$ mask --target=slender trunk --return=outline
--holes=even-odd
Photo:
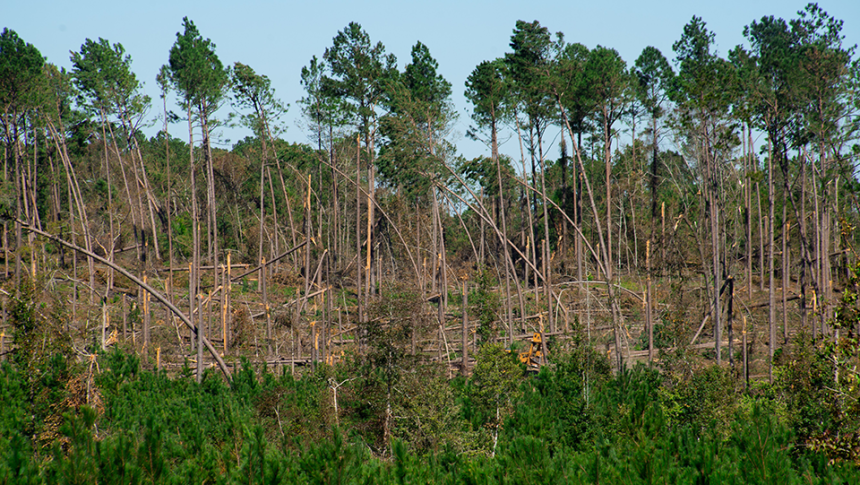
[[[310,204],[311,196],[311,176],[308,174],[306,197],[304,202],[305,214],[304,213],[305,225],[304,229],[305,235],[305,239],[309,243],[305,245],[304,264],[305,279],[304,296],[304,301],[300,309],[304,307],[306,301],[309,296],[312,282],[314,277],[311,273],[311,268],[310,253],[312,236],[311,213],[311,208]],[[312,352],[312,361],[315,362],[316,356],[316,347],[314,346]],[[312,327],[312,340],[315,336],[316,328]]]
[[[219,261],[219,240],[216,209],[217,201],[215,194],[214,162],[211,149],[211,136],[208,124],[209,106],[206,106],[201,112],[204,156],[206,165],[207,175],[208,197],[207,201],[210,225],[210,229],[209,236],[211,245],[209,249],[210,261],[213,268],[213,282],[219,279],[218,271]],[[211,333],[211,324],[208,329]],[[208,313],[207,318],[212,317]]]
[[[260,174],[259,199],[259,218],[260,222],[259,226],[258,247],[258,261],[262,261],[264,258],[263,249],[264,245],[265,199],[265,193],[266,165],[267,161],[265,155],[261,161]]]
[[[530,255],[527,250],[526,256],[531,258],[536,268],[537,264],[536,252],[534,248],[535,235],[534,234],[534,223],[532,209],[532,205],[528,203],[529,197],[528,193],[523,195],[526,202],[526,210],[528,218],[528,223],[527,232],[528,230],[527,248],[532,250]],[[521,160],[523,175],[523,183],[528,186],[526,175],[527,171],[521,131],[518,117],[515,116],[519,144],[521,155]],[[529,284],[528,269],[525,269],[525,283],[527,289]],[[525,326],[525,315],[521,315],[522,325]]]
[[[576,162],[572,166],[574,177],[575,186],[574,201],[574,220],[576,229],[579,233],[574,242],[575,248],[574,247],[577,264],[577,280],[582,282],[584,278],[583,265],[583,252],[582,247],[584,239],[582,232],[582,181],[585,176],[584,172],[578,170]],[[574,150],[575,151],[582,146],[581,133],[580,131]],[[571,141],[573,145],[573,134],[571,130]]]
[[[260,271],[259,275],[262,301],[266,322],[266,342],[267,356],[271,356],[273,353],[272,340],[272,324],[268,299],[266,265],[266,258],[262,256],[260,266]]]
[[[746,176],[745,187],[745,197],[744,220],[746,231],[747,250],[746,254],[747,276],[747,297],[751,302],[753,295],[753,274],[752,263],[753,251],[752,228],[751,212],[752,208],[752,188],[751,175],[753,171],[752,166],[752,153],[753,155],[751,128],[744,124],[744,136],[742,137],[744,144],[744,160]],[[749,132],[747,135],[747,128],[749,128]]]
[[[568,188],[567,184],[568,174],[567,146],[565,133],[562,129],[560,134],[561,142],[561,154],[559,162],[561,170],[561,206],[566,211],[569,205],[568,196]],[[561,237],[560,246],[557,253],[560,255],[561,271],[562,273],[566,272],[566,264],[568,257],[568,247],[569,243],[568,224],[566,219],[562,218],[561,225]]]
[[[493,155],[497,170],[499,213],[503,238],[501,238],[500,243],[502,247],[503,253],[505,272],[505,303],[508,334],[511,344],[513,337],[513,319],[510,301],[510,279],[513,272],[515,278],[515,269],[508,263],[511,259],[507,241],[508,234],[507,229],[507,224],[506,209],[501,169],[497,148],[496,130],[494,122],[492,134],[493,148]]]
[[[143,315],[143,350],[144,360],[148,356],[148,352],[150,343],[150,320],[148,304],[148,294],[143,287],[140,287],[139,293],[141,304],[141,308]],[[147,282],[147,278],[146,274],[143,274],[141,279],[145,285]]]
[[[373,269],[374,256],[373,245],[374,218],[375,184],[375,169],[373,157],[373,137],[369,134],[365,143],[368,154],[368,181],[367,202],[368,206],[367,211],[367,239],[366,244],[367,248],[366,261],[366,281],[365,298],[369,300],[371,294],[376,292],[373,289],[374,272]]]
[[[541,137],[538,133],[538,140],[539,158],[541,174],[541,184],[544,227],[544,239],[542,247],[543,258],[542,259],[542,270],[544,278],[544,291],[547,308],[547,319],[549,331],[555,333],[555,326],[552,309],[552,279],[551,274],[552,270],[551,265],[549,238],[549,223],[548,208],[545,177],[546,168],[545,168]],[[541,339],[543,351],[541,354],[541,360],[545,362],[547,355],[546,341],[544,329],[541,327]]]
[[[268,181],[270,195],[272,202],[271,204],[273,233],[270,239],[270,255],[273,256],[281,252],[279,240],[280,228],[281,227],[279,221],[275,194],[272,175],[270,167],[267,164],[266,171],[266,178]]]
[[[462,337],[461,348],[462,360],[461,371],[464,376],[468,376],[468,295],[468,288],[467,283],[464,279],[463,283],[462,298],[463,318],[462,323]]]
[[[713,286],[714,292],[713,298],[714,316],[714,331],[716,360],[717,366],[722,363],[721,341],[722,337],[720,294],[721,282],[720,259],[719,216],[718,171],[717,162],[711,155],[707,128],[703,124],[703,154],[707,171],[709,200],[711,231],[712,261]]]
[[[14,146],[13,146],[15,162],[15,178],[16,216],[16,220],[21,220],[23,213],[23,194],[21,190],[22,182],[22,173],[20,147],[19,142],[18,126],[16,122],[13,128],[15,133],[13,139]],[[21,257],[23,242],[22,233],[20,223],[16,222],[15,227],[16,248],[15,249],[15,275],[16,297],[19,295],[21,286],[21,272],[22,270]],[[13,117],[17,120],[18,114],[14,112]]]
[[[789,334],[787,308],[787,288],[790,283],[790,270],[788,248],[789,247],[788,240],[790,225],[787,219],[787,198],[784,190],[783,192],[782,229],[782,312],[783,334],[783,344],[787,345]]]
[[[102,109],[101,116],[103,152],[108,193],[108,202],[107,207],[109,222],[109,230],[108,259],[110,262],[114,262],[115,252],[115,238],[114,213],[112,191],[112,185],[110,164],[108,152],[108,147],[105,127],[106,123],[104,111]],[[107,295],[113,290],[114,284],[114,272],[111,268],[108,273],[107,287],[105,293]]]
[[[340,235],[339,199],[338,182],[333,136],[333,128],[329,125],[329,162],[331,166],[332,186],[332,227],[333,235],[332,239],[333,245],[333,252],[335,259],[335,265],[340,258],[341,254]]]
[[[203,364],[203,342],[201,313],[197,312],[197,295],[199,284],[198,269],[200,265],[199,260],[200,247],[199,226],[199,213],[197,199],[196,176],[196,168],[194,154],[194,145],[193,124],[190,104],[187,111],[188,120],[191,199],[192,205],[191,209],[192,239],[192,260],[189,275],[189,295],[190,305],[189,318],[192,331],[192,350],[196,344],[197,352],[197,380],[199,384],[202,380]]]
[[[167,179],[165,209],[167,221],[168,243],[168,256],[169,278],[172,283],[173,279],[173,257],[174,253],[173,242],[172,219],[172,208],[171,204],[172,194],[172,177],[170,159],[170,152],[169,141],[170,137],[168,129],[169,127],[167,115],[167,111],[166,96],[163,99],[165,120],[164,127],[165,146],[166,168],[166,175]],[[168,296],[173,303],[172,290]]]
[[[666,222],[665,213],[665,202],[661,202],[661,235],[660,239],[661,243],[661,267],[664,268],[666,267],[666,227],[665,220]]]
[[[650,252],[651,254],[651,241],[650,239],[646,241],[646,302],[645,319],[648,335],[648,355],[649,365],[653,367],[654,351],[653,331],[652,310],[651,261]]]
[[[776,329],[775,331],[774,270],[774,199],[773,174],[773,149],[771,141],[769,136],[768,147],[769,147],[768,168],[768,272],[768,303],[768,357],[769,362],[768,369],[768,376],[771,383],[773,382],[773,359],[775,352]]]
[[[734,370],[734,356],[733,352],[734,348],[733,335],[733,309],[734,287],[734,280],[732,276],[727,277],[728,290],[727,311],[727,325],[728,341],[729,361],[730,365]]]
[[[360,135],[356,135],[356,223],[355,227],[356,241],[356,285],[358,313],[358,320],[359,324],[364,322],[363,310],[362,287],[362,267],[361,248],[362,244],[361,235],[361,188],[360,179],[361,173],[360,156],[361,152],[360,143]],[[362,335],[359,335],[359,352],[362,348]]]
[[[604,105],[603,112],[604,143],[605,187],[606,221],[606,234],[607,254],[606,275],[607,281],[611,283],[612,279],[613,265],[611,247],[612,249],[612,232],[611,209],[611,136],[606,107]]]

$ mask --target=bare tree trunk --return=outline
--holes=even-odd
[[[665,202],[661,202],[661,245],[661,267],[664,268],[666,267],[666,230],[665,232],[666,227],[665,220],[666,222],[665,213]]]
[[[438,291],[438,276],[440,256],[438,245],[438,230],[439,226],[437,222],[437,201],[435,188],[433,188],[432,196],[431,217],[431,225],[432,229],[431,244],[432,255],[431,270],[431,292],[435,295]]]
[[[769,359],[768,372],[769,382],[773,383],[773,359],[775,351],[776,330],[775,332],[774,269],[774,199],[773,174],[773,152],[770,137],[768,143],[769,148],[768,167],[768,239],[768,273],[769,283],[768,294],[769,298],[768,311],[768,349]]]
[[[106,123],[104,111],[102,109],[101,116],[103,151],[108,194],[108,203],[107,207],[109,222],[109,231],[108,260],[114,263],[115,251],[115,240],[114,213],[112,191],[111,171],[108,150],[108,146],[105,127]],[[111,292],[114,286],[114,271],[110,268],[108,275],[107,287],[105,293],[107,295]]]
[[[461,344],[462,352],[462,362],[461,371],[464,376],[468,375],[469,358],[468,355],[468,288],[467,283],[464,279],[463,283],[462,298],[463,309],[462,331],[462,340]]]
[[[308,174],[306,197],[304,203],[305,212],[304,216],[305,222],[304,226],[305,238],[308,242],[305,246],[304,262],[305,282],[303,303],[300,307],[301,310],[310,294],[312,282],[315,276],[311,274],[310,250],[311,246],[310,241],[312,240],[311,209],[310,205],[311,197],[311,178]],[[312,347],[312,361],[316,362],[316,347]],[[316,328],[312,328],[312,333],[311,338],[315,343],[316,333]]]
[[[199,286],[199,278],[198,269],[200,265],[199,260],[200,248],[199,225],[199,213],[197,199],[196,176],[196,168],[194,154],[194,141],[191,109],[189,105],[187,114],[188,118],[190,172],[192,212],[192,260],[189,272],[189,294],[190,304],[189,319],[192,332],[192,350],[196,343],[197,353],[197,383],[202,382],[203,362],[203,344],[204,338],[202,332],[202,315],[197,310],[197,294]]]
[[[807,240],[806,213],[806,163],[805,150],[799,150],[798,157],[800,163],[801,191],[801,202],[800,221],[798,221],[798,228],[800,232],[800,255],[801,259],[800,266],[799,282],[800,298],[799,302],[801,317],[801,328],[805,330],[807,325],[806,296],[806,275],[808,264],[807,254],[805,241]]]
[[[782,301],[783,344],[786,345],[788,342],[789,334],[787,308],[787,288],[790,283],[790,270],[788,248],[789,250],[788,237],[790,229],[790,223],[787,218],[787,199],[785,191],[783,191],[783,204],[782,219],[783,223],[782,234]]]
[[[362,244],[361,233],[361,188],[360,179],[361,173],[360,156],[361,152],[360,143],[360,135],[356,135],[356,227],[355,231],[356,235],[356,285],[358,313],[358,324],[364,323],[362,289],[362,267],[361,248]],[[361,352],[363,336],[359,331],[357,340],[359,341],[359,353]]]
[[[223,293],[223,307],[222,328],[223,350],[226,356],[229,348],[231,331],[230,319],[231,297],[231,286],[232,282],[231,273],[231,253],[227,252],[227,258],[226,271],[224,280]]]
[[[604,148],[605,182],[606,200],[605,198],[606,210],[606,234],[607,254],[606,275],[607,281],[611,283],[613,278],[612,243],[611,199],[611,135],[609,129],[606,107],[604,105]]]
[[[510,256],[507,240],[508,235],[507,228],[505,201],[500,162],[496,142],[495,124],[493,131],[493,155],[497,170],[499,213],[503,238],[499,241],[502,247],[505,271],[505,304],[507,324],[507,329],[510,341],[512,344],[513,328],[513,318],[510,300],[510,279],[513,272],[515,277],[515,269],[509,264]]]
[[[150,323],[149,310],[147,296],[147,292],[141,287],[139,291],[142,312],[143,314],[143,348],[144,360],[148,356],[148,352],[150,343]],[[145,285],[147,282],[147,277],[145,273],[141,279]]]
[[[727,312],[727,320],[728,346],[730,366],[734,369],[733,323],[733,309],[734,287],[734,279],[730,274],[727,279],[728,289]]]
[[[821,296],[822,308],[821,315],[823,327],[827,326],[829,332],[833,333],[833,337],[836,338],[835,328],[830,329],[828,323],[831,319],[831,306],[832,296],[831,292],[832,280],[830,253],[830,230],[832,223],[831,206],[830,202],[834,183],[829,174],[831,164],[824,143],[819,143],[819,163],[822,182],[822,188],[820,212],[821,222],[821,248],[820,252],[821,264],[821,273],[818,280],[821,287]]]
[[[751,212],[752,210],[752,189],[753,187],[751,179],[752,170],[752,155],[753,153],[751,128],[744,124],[744,136],[742,137],[744,144],[744,161],[746,178],[745,183],[745,197],[744,220],[746,228],[747,263],[747,287],[748,299],[752,301],[753,293],[753,270],[752,265],[753,251],[752,228]],[[749,133],[746,132],[749,127]]]
[[[559,163],[561,170],[561,206],[566,211],[568,207],[569,200],[568,195],[569,191],[567,178],[568,166],[566,137],[564,130],[561,130],[560,136],[561,140],[561,151]],[[562,217],[561,226],[561,236],[560,247],[557,249],[560,256],[561,269],[562,273],[566,272],[566,264],[568,259],[569,247],[569,232],[567,220]]]
[[[709,196],[711,233],[713,284],[714,294],[713,298],[714,316],[714,331],[716,360],[717,366],[722,363],[721,346],[722,335],[720,293],[721,286],[720,255],[719,220],[718,168],[717,163],[710,155],[710,146],[706,127],[703,126],[703,153],[709,180]]]
[[[17,132],[18,128],[16,123],[15,130],[14,144],[16,199],[16,219],[21,221],[24,211],[23,205],[22,178],[22,173],[20,147]],[[15,228],[16,228],[15,272],[16,298],[19,294],[21,285],[21,278],[22,268],[21,255],[23,247],[23,238],[20,223],[16,222]]]
[[[333,222],[331,226],[333,231],[332,243],[333,247],[333,253],[335,257],[335,265],[341,257],[340,233],[339,198],[337,166],[333,138],[333,128],[329,125],[329,162],[331,166],[332,186],[332,209],[333,213],[332,218]]]
[[[652,290],[651,267],[651,241],[650,239],[646,241],[646,273],[647,277],[646,288],[646,308],[645,312],[646,324],[648,335],[648,353],[649,365],[653,367],[654,351],[652,305]]]
[[[583,224],[582,223],[582,181],[585,176],[584,172],[578,170],[577,164],[573,162],[572,169],[575,179],[574,209],[575,215],[575,224],[578,235],[574,241],[577,265],[577,280],[582,282],[584,278],[583,265],[583,247],[584,237],[582,233]],[[577,142],[574,147],[574,153],[582,146],[581,133],[579,133]],[[571,140],[574,146],[572,130],[571,133]]]
[[[658,216],[657,209],[659,174],[659,159],[658,132],[657,117],[652,117],[651,129],[652,131],[652,144],[651,149],[652,160],[650,178],[651,212],[651,240],[655,240],[656,236],[656,225]],[[660,245],[662,251],[666,241],[661,238]],[[665,257],[660,260],[661,265],[665,265]]]
[[[374,273],[373,269],[374,253],[373,248],[374,214],[375,188],[375,169],[373,161],[373,148],[371,144],[366,142],[366,146],[368,146],[368,170],[367,213],[368,221],[367,219],[366,264],[366,287],[365,292],[366,304],[369,303],[369,299],[371,294],[375,293],[373,289],[373,277]]]
[[[269,305],[268,300],[267,284],[266,265],[266,259],[264,256],[261,260],[260,272],[259,275],[262,298],[263,308],[266,320],[266,340],[267,356],[271,356],[273,352],[272,343],[272,325]]]
[[[168,128],[169,128],[167,111],[166,96],[163,97],[165,121],[164,125],[166,168],[167,185],[166,190],[165,210],[167,221],[168,243],[169,280],[173,282],[173,259],[174,253],[173,242],[172,219],[172,207],[171,203],[172,197],[172,177],[170,161],[169,133]],[[172,288],[168,296],[173,303]]]
[[[266,173],[272,202],[271,207],[273,218],[272,222],[273,232],[273,236],[270,241],[270,255],[272,256],[280,254],[280,240],[279,236],[280,232],[279,228],[281,227],[279,221],[275,193],[270,166],[266,166]]]
[[[759,182],[756,182],[756,193],[758,214],[759,242],[759,262],[760,282],[759,286],[760,288],[760,292],[764,292],[764,284],[766,277],[765,273],[766,269],[764,245],[764,224],[766,221],[767,216],[763,215],[761,204],[761,191]]]
[[[201,118],[202,126],[204,158],[206,163],[208,195],[208,209],[210,224],[210,245],[209,252],[211,265],[213,266],[213,281],[218,281],[219,243],[217,220],[217,201],[215,193],[214,161],[212,155],[210,133],[208,123],[208,106],[206,110],[201,110]],[[211,314],[206,316],[211,319]]]
[[[555,333],[555,323],[553,318],[552,305],[552,275],[549,233],[549,228],[550,222],[548,214],[545,175],[546,170],[541,140],[539,135],[538,140],[539,156],[541,175],[541,185],[544,226],[544,234],[542,268],[544,278],[544,291],[547,308],[547,319],[550,332]],[[541,327],[541,338],[543,350],[541,360],[545,361],[548,355],[544,330]]]
[[[258,240],[258,261],[262,261],[264,259],[263,248],[264,244],[265,212],[265,198],[266,160],[265,155],[262,161],[261,159],[260,176],[259,198],[260,212],[259,219],[260,219]],[[262,278],[262,271],[261,273],[260,272]]]

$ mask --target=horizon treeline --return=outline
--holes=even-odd
[[[717,54],[714,34],[698,16],[686,24],[669,54],[647,45],[636,59],[624,60],[614,48],[570,42],[535,22],[516,21],[506,55],[480,63],[459,88],[442,76],[428,46],[416,42],[404,67],[357,23],[350,23],[298,73],[306,94],[299,103],[311,143],[289,143],[279,138],[287,105],[278,98],[267,76],[242,63],[223,66],[214,44],[186,17],[156,79],[160,101],[145,96],[120,39],[89,39],[71,52],[72,70],[57,68],[9,27],[0,33],[0,122],[4,151],[1,205],[6,309],[37,282],[63,305],[65,332],[91,350],[129,339],[147,359],[195,359],[198,381],[209,358],[230,378],[229,363],[242,354],[283,362],[333,363],[347,352],[380,355],[380,373],[395,374],[398,355],[424,355],[469,373],[473,356],[486,344],[500,341],[515,348],[524,335],[543,346],[530,359],[542,366],[575,332],[584,332],[618,372],[632,361],[666,359],[659,351],[707,342],[701,359],[773,382],[774,359],[800,333],[838,347],[857,341],[856,303],[841,296],[851,289],[860,214],[857,177],[860,70],[855,46],[844,45],[843,22],[811,3],[789,20],[766,15],[743,28],[748,44]],[[464,89],[472,108],[469,136],[486,144],[488,155],[465,160],[450,140],[456,114],[450,98],[454,89]],[[244,125],[251,134],[227,150],[212,145],[212,132],[225,123]],[[164,129],[149,139],[141,131],[153,113]],[[515,158],[499,154],[502,138],[518,146]],[[188,131],[169,133],[170,123],[182,120]],[[846,368],[850,352],[835,360],[834,369]],[[391,348],[382,353],[375,339],[384,339]],[[5,347],[23,345],[15,336]],[[230,116],[216,118],[230,104]]]

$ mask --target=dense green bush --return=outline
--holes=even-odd
[[[728,373],[716,368],[703,369],[684,382],[641,366],[611,376],[601,357],[581,348],[555,355],[555,362],[535,375],[526,375],[514,355],[494,344],[482,347],[473,378],[449,380],[437,366],[415,365],[393,382],[394,401],[391,440],[383,449],[367,440],[365,419],[378,420],[380,415],[363,416],[356,412],[370,387],[360,383],[361,361],[309,370],[300,378],[257,370],[245,361],[229,385],[216,373],[207,374],[199,385],[187,372],[174,377],[141,369],[139,359],[116,350],[98,357],[100,370],[91,385],[100,398],[91,405],[71,406],[69,384],[89,375],[89,369],[67,364],[63,356],[49,358],[39,380],[26,377],[19,362],[4,362],[0,372],[0,483],[343,483],[703,483],[858,483],[860,469],[838,455],[807,445],[811,432],[827,433],[829,421],[820,421],[812,432],[801,408],[813,406],[792,393],[817,389],[816,380],[793,388],[799,370],[784,363],[775,386],[744,396]],[[63,412],[53,439],[46,439],[34,417],[45,413]],[[333,415],[333,383],[342,383],[338,416]]]

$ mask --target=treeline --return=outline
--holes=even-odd
[[[245,64],[222,65],[213,43],[186,17],[157,77],[161,104],[144,95],[123,45],[98,38],[71,52],[72,70],[58,69],[8,27],[0,35],[0,98],[4,159],[2,199],[5,290],[0,355],[21,353],[36,335],[59,345],[64,339],[93,362],[111,345],[139,353],[146,368],[178,369],[186,359],[201,383],[206,366],[217,364],[229,383],[240,356],[296,373],[368,358],[385,383],[384,442],[397,428],[392,404],[402,392],[403,362],[426,359],[468,376],[480,368],[480,354],[498,344],[532,353],[524,358],[532,366],[551,364],[573,343],[596,349],[618,374],[636,360],[658,363],[667,372],[714,362],[746,387],[761,379],[777,382],[775,363],[811,342],[831,357],[814,370],[844,386],[856,379],[857,306],[852,271],[857,261],[858,63],[854,46],[844,46],[843,23],[812,3],[790,20],[764,16],[743,28],[748,43],[721,56],[703,19],[694,17],[684,28],[670,58],[651,46],[629,64],[613,48],[572,43],[535,22],[517,21],[505,56],[479,64],[464,83],[472,109],[470,136],[487,144],[488,156],[465,160],[451,143],[453,85],[442,77],[427,45],[417,42],[405,67],[356,23],[349,24],[300,73],[306,96],[299,102],[311,143],[294,145],[280,139],[285,108],[266,77]],[[240,123],[252,133],[228,150],[213,146],[212,135],[222,123]],[[38,303],[57,309],[52,316],[24,324],[12,314],[14,306]],[[140,129],[155,111],[162,130],[149,140]],[[169,133],[175,121],[183,121],[188,133]],[[504,156],[499,147],[505,141],[518,155]],[[856,403],[856,390],[847,391],[838,398]]]

